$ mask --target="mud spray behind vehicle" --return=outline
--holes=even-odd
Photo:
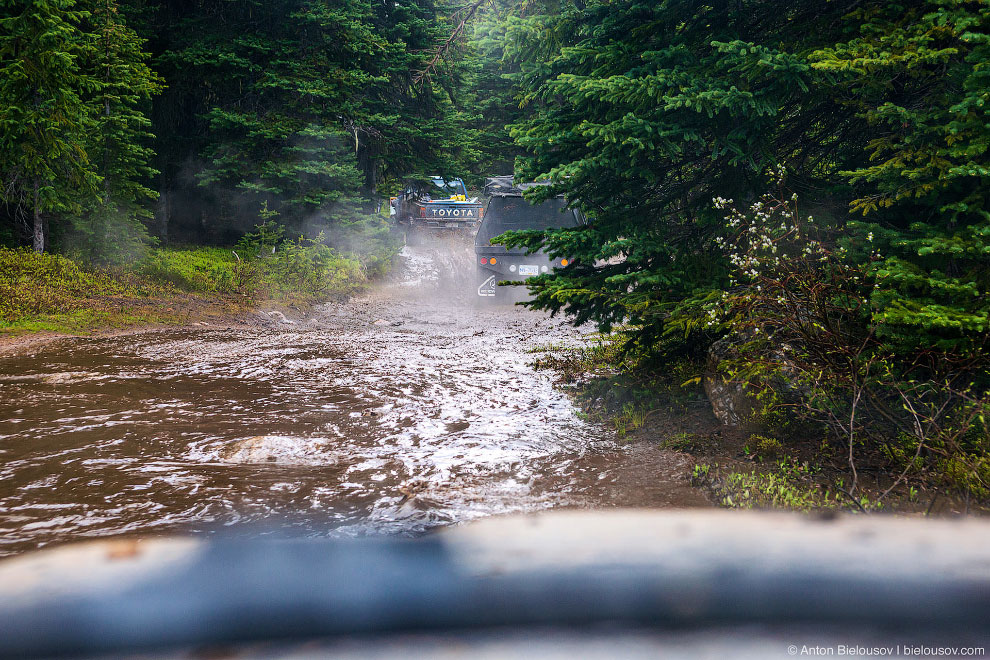
[[[465,186],[461,179],[446,179],[434,175],[428,183],[416,183],[410,185],[391,202],[395,221],[398,226],[408,229],[439,232],[444,230],[465,231],[474,230],[483,213],[483,206],[477,198],[468,198]]]
[[[509,176],[487,178],[485,192],[490,199],[475,241],[478,286],[477,295],[483,298],[497,298],[504,295],[498,288],[498,282],[508,280],[521,281],[568,265],[568,258],[551,259],[541,251],[527,254],[525,249],[517,248],[509,249],[499,245],[492,245],[491,240],[502,233],[512,230],[545,230],[575,227],[585,223],[585,218],[579,210],[568,208],[564,196],[558,196],[537,204],[531,203],[522,196],[526,189],[548,183],[515,183]]]

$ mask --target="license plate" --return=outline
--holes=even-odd
[[[447,222],[446,224],[445,222],[445,227],[458,227],[459,225],[459,223],[453,222]]]
[[[539,267],[536,265],[519,265],[519,274],[525,276],[533,276],[538,275],[539,271]]]

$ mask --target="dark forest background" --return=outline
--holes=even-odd
[[[510,104],[510,97],[491,98],[507,86],[498,75],[498,63],[482,62],[483,45],[472,36],[483,31],[495,10],[427,0],[333,0],[225,1],[55,0],[42,2],[5,2],[0,20],[0,122],[3,150],[0,164],[5,204],[0,210],[0,240],[9,245],[27,243],[104,262],[134,258],[150,237],[162,243],[231,244],[258,223],[273,217],[295,232],[328,229],[332,240],[342,240],[350,230],[372,221],[377,202],[407,177],[440,174],[465,176],[473,182],[488,171],[512,171],[512,154],[499,101]],[[445,57],[432,67],[429,62],[441,46]],[[465,18],[472,18],[470,29],[457,28]]]

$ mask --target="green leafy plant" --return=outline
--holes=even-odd
[[[843,509],[865,513],[883,508],[883,503],[864,496],[853,498],[839,488],[836,492],[821,488],[813,478],[817,470],[808,464],[789,461],[781,461],[769,470],[721,474],[717,465],[696,466],[692,474],[692,483],[709,489],[719,504],[727,508],[758,509],[785,509],[805,512],[820,509]]]

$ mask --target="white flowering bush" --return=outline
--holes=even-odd
[[[731,265],[730,286],[720,301],[709,306],[709,318],[712,325],[728,319],[734,331],[747,335],[769,334],[783,341],[802,340],[810,354],[827,359],[834,354],[835,332],[841,333],[843,341],[850,339],[849,331],[868,335],[869,288],[861,268],[849,266],[843,259],[844,249],[828,247],[832,242],[825,231],[818,228],[810,214],[801,215],[798,194],[786,189],[784,169],[774,169],[769,176],[775,188],[741,210],[732,199],[714,198],[713,205],[724,214],[727,232],[714,240]]]
[[[763,404],[763,414],[825,425],[840,444],[853,476],[850,492],[856,491],[856,457],[864,453],[881,454],[905,466],[899,483],[927,457],[946,474],[964,474],[951,479],[971,490],[990,493],[990,460],[981,443],[973,444],[973,438],[985,433],[990,402],[954,382],[914,378],[911,365],[887,346],[872,303],[874,291],[884,284],[875,265],[883,261],[869,233],[857,261],[838,245],[840,230],[816,225],[811,215],[801,213],[799,196],[785,187],[785,170],[776,168],[769,177],[774,190],[743,207],[733,200],[715,197],[712,204],[724,214],[726,233],[715,240],[731,265],[730,287],[707,306],[707,322],[711,328],[725,329],[736,338],[735,357],[720,365],[732,379],[745,383]]]

